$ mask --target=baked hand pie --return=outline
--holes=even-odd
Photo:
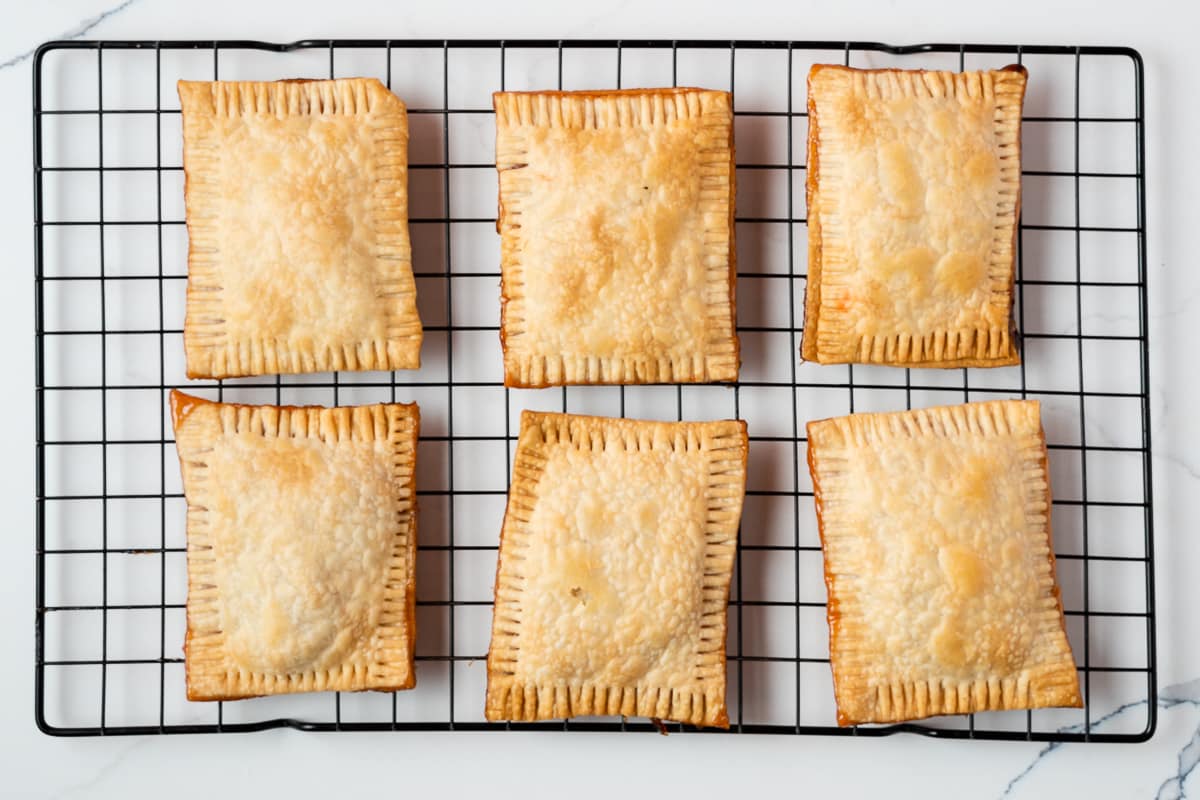
[[[417,369],[423,330],[417,312],[408,225],[407,182],[407,121],[405,105],[376,79],[260,82],[178,82],[182,111],[186,210],[189,241],[187,299],[184,338],[188,377],[206,378],[345,370]]]
[[[1012,318],[1015,241],[1020,201],[1020,130],[1026,71],[1018,65],[985,72],[941,72],[857,69],[816,64],[808,76],[808,151],[807,184],[809,257],[802,358],[820,363],[873,363],[913,367],[991,367],[1020,363]]]
[[[414,471],[420,412],[416,405],[387,404],[349,408],[253,406],[208,401],[174,391],[170,400],[187,504],[188,584],[185,657],[187,695],[190,700],[224,700],[291,692],[407,689],[414,685],[416,507]]]
[[[748,439],[744,421],[663,423],[524,411],[500,545],[485,712],[488,720],[540,720],[585,715],[634,715],[728,728],[725,694],[726,609],[744,491]]]
[[[495,94],[501,249],[501,330],[506,386],[535,387],[569,384],[624,384],[734,381],[738,375],[739,347],[735,330],[734,167],[731,99],[727,92],[682,88],[594,92],[500,92]]]
[[[901,721],[942,714],[1082,705],[1076,669],[1065,630],[1050,534],[1051,495],[1048,482],[1046,449],[1037,402],[1012,400],[890,413],[858,414],[808,423],[809,459],[825,563],[831,660],[840,725]]]

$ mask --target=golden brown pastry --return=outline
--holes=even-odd
[[[804,359],[821,363],[869,363],[929,367],[989,367],[1020,363],[1012,317],[1015,241],[1020,201],[1020,121],[1027,71],[1016,65],[992,71],[966,73],[857,69],[816,64],[808,76],[809,117],[807,182],[809,259],[802,352]]]
[[[536,720],[585,715],[635,715],[728,728],[725,694],[726,608],[744,490],[748,442],[745,423],[738,421],[662,423],[524,411],[499,553],[486,705],[488,720]]]
[[[498,228],[501,238],[502,342],[507,386],[522,387],[597,383],[616,384],[736,381],[740,356],[735,328],[734,159],[730,94],[724,92],[682,88],[599,92],[501,92],[494,95],[500,194]]]
[[[345,370],[389,370],[418,368],[422,329],[416,306],[407,213],[407,119],[404,104],[376,79],[260,82],[178,82],[182,109],[189,246],[187,304],[184,337],[188,377],[203,378]]]
[[[809,459],[825,561],[831,658],[840,725],[908,720],[941,714],[1081,705],[1077,673],[1065,630],[1050,534],[1050,495],[1045,444],[1037,402],[1012,400],[890,413],[858,414],[808,423]]]
[[[171,407],[187,505],[188,571],[186,658],[187,695],[190,700],[226,700],[261,695],[327,690],[406,689],[414,685],[416,507],[414,473],[419,411],[416,405],[388,404],[350,408],[252,406],[208,401],[174,391]]]

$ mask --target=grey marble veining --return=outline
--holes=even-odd
[[[1157,800],[1180,800],[1186,796],[1185,783],[1200,762],[1200,725],[1198,725],[1189,740],[1178,752],[1176,773],[1166,778],[1160,786],[1156,795]],[[1193,708],[1200,707],[1200,678],[1189,682],[1168,687],[1161,692],[1159,698],[1160,708],[1167,709],[1183,706]]]
[[[1188,778],[1196,789],[1195,770],[1200,761],[1200,715],[1195,714],[1200,707],[1200,679],[1163,687],[1156,700],[1159,709],[1165,712],[1193,716],[1191,737],[1183,742],[1155,742],[1168,751],[1176,748],[1174,770],[1163,775],[1155,796],[1161,800],[1187,797]],[[1173,450],[1170,437],[1159,438],[1168,415],[1165,399],[1161,408],[1156,410],[1156,444],[1155,457],[1178,468],[1184,485],[1176,487],[1177,491],[1189,488],[1191,479],[1200,479],[1200,470],[1191,459],[1187,443],[1181,442]],[[159,746],[153,737],[148,737],[124,748],[99,769],[90,771],[86,779],[66,789],[67,794],[91,794],[94,785],[103,783],[112,777],[131,753]],[[1032,778],[1047,772],[1054,753],[1064,748],[1063,743],[1052,743],[1041,748],[1027,765],[1012,777],[1000,796],[1006,798],[1029,790]],[[138,4],[138,0],[125,0],[97,14],[84,18],[54,38],[71,39],[84,37],[115,16]],[[1195,314],[1198,293],[1193,291],[1171,302],[1169,309],[1151,316],[1162,323]],[[1146,705],[1144,700],[1121,706],[1093,722],[1094,730]],[[604,16],[597,12],[590,18],[564,26],[561,30],[583,36],[596,34],[593,24]],[[30,59],[36,49],[36,42],[28,49],[0,61],[0,70],[11,68]],[[247,28],[243,38],[280,38],[267,31]],[[314,14],[312,23],[313,35],[320,34],[325,21]],[[181,29],[163,27],[162,36],[167,37],[181,34]],[[886,751],[887,743],[854,742],[861,752],[869,745],[881,744]],[[637,20],[626,18],[625,27],[636,31]],[[400,32],[385,31],[376,35],[404,35],[402,26]],[[1162,387],[1156,386],[1153,393],[1161,398],[1165,396]],[[1097,318],[1101,321],[1122,320],[1122,316]],[[822,742],[807,742],[808,747],[818,750]],[[203,737],[204,745],[223,737]],[[1066,732],[1079,730],[1079,725],[1061,729]],[[1081,748],[1088,745],[1069,745],[1067,749]],[[167,16],[164,12],[154,11],[156,15]],[[140,4],[149,13],[147,4]],[[251,740],[251,747],[259,743]]]
[[[1176,772],[1163,780],[1155,796],[1157,800],[1181,800],[1186,797],[1185,783],[1200,762],[1200,721],[1190,738],[1178,751]],[[1200,709],[1200,678],[1186,682],[1172,685],[1161,690],[1156,700],[1160,710],[1191,709]],[[1025,768],[1011,779],[1000,796],[1001,800],[1010,797],[1032,772],[1046,761],[1048,756],[1066,745],[1060,741],[1046,744]],[[1133,710],[1144,706],[1147,701],[1142,700],[1124,704],[1091,723],[1093,731],[1097,731],[1110,722]],[[1080,724],[1060,728],[1061,733],[1078,733],[1083,729]]]
[[[126,9],[139,0],[124,0],[124,1],[94,16],[80,20],[78,24],[54,38],[61,40],[67,40],[80,38],[92,31],[98,26],[110,18]],[[0,62],[0,70],[10,68],[31,58],[36,50],[36,46]]]

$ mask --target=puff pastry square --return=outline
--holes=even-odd
[[[662,423],[524,411],[500,547],[485,711],[488,720],[539,720],[584,715],[634,715],[726,728],[725,677],[726,609],[744,491],[748,439],[743,421]]]
[[[1017,65],[994,71],[966,73],[856,69],[816,64],[808,77],[809,132],[807,181],[809,258],[802,351],[804,359],[821,363],[871,363],[918,367],[993,367],[1020,363],[1012,314],[1015,242],[1020,198],[1020,121],[1027,72]]]
[[[326,690],[404,690],[414,685],[416,507],[414,469],[420,413],[416,405],[389,404],[348,408],[251,406],[207,401],[173,391],[173,418],[187,504],[188,574],[186,657],[186,691],[190,700],[226,700],[263,695]]]
[[[1082,705],[1076,669],[1065,630],[1050,534],[1050,502],[1046,450],[1037,401],[998,401],[894,413],[860,414],[808,423],[809,461],[824,552],[831,658],[840,725],[908,720],[941,714]]]
[[[739,347],[735,330],[734,163],[731,99],[727,92],[683,88],[600,92],[495,93],[501,248],[502,342],[507,386],[534,387],[568,384],[622,384],[733,381],[738,375]]]
[[[189,239],[187,300],[184,339],[188,377],[205,378],[344,370],[385,370],[418,368],[422,336],[412,272],[407,203],[407,119],[404,104],[376,79],[261,82],[178,82],[182,109],[186,210]]]

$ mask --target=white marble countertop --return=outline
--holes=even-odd
[[[1200,163],[1193,141],[1200,119],[1192,76],[1200,70],[1200,55],[1187,37],[1200,21],[1198,11],[1161,0],[1131,4],[1016,2],[1001,12],[940,0],[847,6],[744,0],[735,4],[695,0],[681,12],[647,0],[596,5],[511,0],[504,4],[475,2],[420,9],[383,0],[169,3],[146,0],[75,0],[9,9],[0,33],[0,92],[8,123],[0,128],[6,188],[0,196],[0,224],[9,258],[0,293],[0,325],[11,344],[10,390],[0,400],[7,426],[0,426],[0,495],[10,521],[0,544],[0,642],[7,643],[0,661],[0,794],[9,797],[193,797],[273,795],[337,796],[475,789],[524,796],[591,796],[647,788],[717,794],[751,787],[794,795],[975,797],[1184,797],[1200,788],[1200,643],[1193,609],[1200,607],[1200,585],[1191,577],[1200,557],[1194,522],[1200,514],[1200,428],[1192,409],[1200,384],[1193,364],[1200,310],[1200,276],[1192,262],[1200,247],[1195,209]],[[282,730],[248,735],[57,739],[38,733],[33,718],[33,434],[32,259],[29,122],[31,53],[44,40],[81,37],[130,39],[217,38],[287,41],[308,37],[719,38],[1131,45],[1146,61],[1148,246],[1160,694],[1158,732],[1148,744],[1043,746],[1029,743],[941,741],[906,735],[877,739],[765,736],[646,736],[587,734],[308,734]]]

